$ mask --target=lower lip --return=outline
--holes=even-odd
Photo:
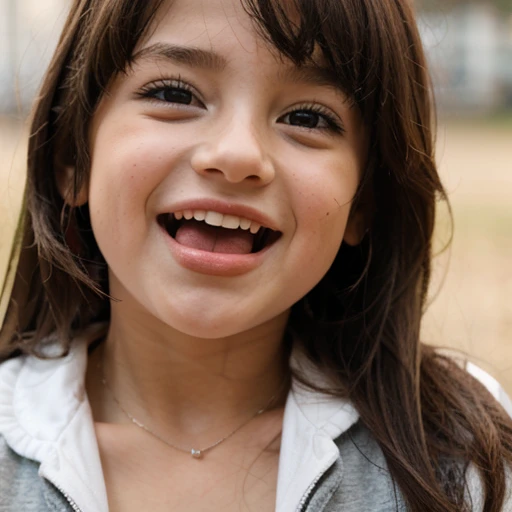
[[[267,247],[257,253],[245,254],[231,254],[217,253],[199,250],[182,245],[169,235],[165,229],[161,228],[163,234],[174,258],[182,267],[195,272],[208,275],[230,277],[242,275],[254,270],[262,264],[264,256],[272,246]]]

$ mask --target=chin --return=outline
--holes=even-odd
[[[229,338],[250,331],[266,324],[272,324],[272,319],[249,317],[243,318],[240,312],[231,312],[228,314],[219,314],[218,309],[215,313],[200,315],[175,314],[176,312],[168,316],[165,322],[170,328],[187,336],[211,340]]]

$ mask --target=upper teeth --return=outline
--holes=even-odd
[[[222,214],[214,211],[196,210],[184,210],[182,211],[178,211],[173,214],[176,219],[180,220],[184,218],[188,220],[194,219],[198,221],[203,221],[207,224],[213,226],[221,227],[229,229],[236,229],[240,228],[244,230],[249,230],[253,234],[257,234],[262,225],[245,218],[227,214]]]

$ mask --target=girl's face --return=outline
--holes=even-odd
[[[153,324],[157,322],[193,336],[216,338],[240,333],[263,324],[284,326],[290,307],[316,285],[332,264],[343,238],[356,244],[359,235],[355,218],[348,216],[365,160],[365,138],[360,115],[326,73],[309,67],[298,68],[281,58],[261,38],[238,0],[175,0],[160,9],[150,38],[139,45],[133,66],[115,79],[93,118],[91,133],[92,165],[88,199],[95,237],[110,269],[110,291],[126,313],[134,312]]]

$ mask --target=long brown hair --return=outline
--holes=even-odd
[[[391,472],[410,510],[418,512],[468,511],[465,470],[472,464],[481,476],[484,512],[501,511],[506,493],[506,465],[512,464],[512,422],[490,394],[452,361],[419,342],[419,329],[430,277],[431,245],[437,200],[446,200],[434,161],[434,132],[431,90],[423,52],[409,0],[294,0],[295,17],[289,18],[281,0],[242,0],[262,35],[282,56],[300,65],[312,59],[313,51],[319,48],[343,88],[360,110],[368,130],[369,158],[355,204],[372,212],[368,232],[359,247],[342,246],[327,276],[293,308],[289,326],[296,343],[300,343],[311,360],[332,378],[331,394],[348,396],[382,449]],[[75,0],[34,110],[29,149],[24,242],[16,283],[0,339],[3,357],[21,352],[37,352],[45,340],[58,339],[65,351],[75,333],[90,322],[110,317],[105,263],[92,234],[87,207],[67,208],[56,187],[55,167],[69,165],[74,168],[74,196],[87,184],[90,161],[88,131],[93,112],[113,77],[129,66],[135,47],[146,34],[162,0]]]

